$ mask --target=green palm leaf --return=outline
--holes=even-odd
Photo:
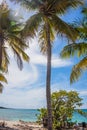
[[[3,82],[7,83],[7,80],[1,72],[0,74],[0,81]]]
[[[23,67],[23,62],[20,55],[19,54],[16,50],[16,49],[13,48],[15,47],[11,47],[13,52],[14,52],[14,56],[17,62],[18,67],[21,71]]]
[[[39,33],[39,42],[41,50],[42,53],[46,53],[47,51],[47,47],[46,34],[46,29],[45,25],[42,25],[40,30]],[[50,39],[52,44],[55,38],[55,30],[54,32],[53,28],[50,27]],[[51,27],[51,24],[50,25]]]
[[[78,44],[74,43],[69,45],[65,47],[64,48],[62,51],[60,55],[62,56],[60,57],[66,58],[70,58],[72,56],[77,55],[79,57],[83,57],[83,59],[77,64],[73,67],[70,78],[70,82],[72,83],[78,80],[79,78],[86,69],[87,71],[87,11],[86,13],[87,8],[85,8],[81,11],[84,13],[84,17],[82,21],[81,20],[79,24],[79,21],[76,25],[75,23],[75,27],[79,33],[79,39],[84,42],[79,42]]]
[[[65,46],[61,52],[60,56],[63,58],[68,58],[72,56],[76,55],[80,57],[81,56],[83,56],[87,54],[87,43],[83,43],[85,42],[81,43],[75,44],[77,43],[75,43]]]
[[[27,37],[27,35],[30,39],[32,37],[33,38],[36,34],[38,27],[42,20],[41,17],[41,13],[38,13],[34,15],[30,17],[30,18],[26,23],[26,25],[24,29],[22,35],[23,33],[23,36]]]
[[[73,67],[70,78],[70,82],[71,84],[79,79],[79,78],[86,69],[87,71],[87,57],[84,57],[80,62]]]
[[[29,57],[21,48],[16,45],[12,45],[13,49],[14,47],[14,51],[16,51],[21,57],[22,55],[23,60],[28,62],[29,61]]]
[[[2,93],[4,87],[2,83],[2,82],[7,83],[7,80],[1,72],[0,75],[0,93]]]
[[[59,0],[53,0],[55,1],[51,0],[47,0],[49,1],[48,4],[52,6],[48,7],[52,9],[50,10],[55,10],[53,11],[59,14],[64,14],[68,8],[72,7],[73,8],[77,7],[79,5],[83,4],[83,1],[81,0],[72,0],[74,1],[66,0],[61,0],[63,1]]]
[[[4,47],[3,49],[2,58],[3,56],[2,65],[2,71],[4,72],[8,72],[9,59],[9,57],[7,53],[7,48]]]
[[[11,21],[10,27],[8,29],[9,34],[14,34],[14,35],[21,34],[21,32],[24,26],[24,25],[20,23],[16,23],[17,22]],[[13,22],[14,22],[14,23]]]
[[[22,63],[22,58],[26,60],[24,61],[28,61],[29,59],[29,58],[25,52],[25,48],[26,49],[28,48],[28,44],[26,44],[24,39],[23,38],[22,36],[21,38],[21,32],[24,26],[24,25],[21,24],[17,22],[12,18],[10,16],[10,12],[11,12],[8,7],[6,3],[5,2],[1,2],[3,3],[0,6],[0,69],[1,67],[2,71],[7,72],[8,70],[9,59],[8,54],[6,50],[6,46],[8,49],[9,47],[12,48],[12,49],[15,54],[16,60],[18,64],[19,67],[22,68],[21,66],[23,66]],[[19,47],[21,51],[19,51],[18,53]],[[18,46],[18,50],[17,48]]]
[[[70,39],[74,41],[75,41],[78,35],[78,32],[70,25],[63,21],[58,17],[55,15],[52,16],[53,25],[58,34],[61,33],[59,34],[64,34],[65,35]]]
[[[4,85],[3,87],[2,83],[0,83],[0,93],[4,92],[3,91]]]
[[[28,47],[28,45],[24,43],[26,42],[22,41],[24,40],[19,37],[13,34],[8,34],[7,37],[8,37],[7,41],[8,39],[8,43],[11,47],[14,43],[14,45],[18,45],[17,46],[22,48],[23,49],[29,48]]]

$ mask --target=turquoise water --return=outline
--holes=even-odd
[[[87,117],[85,117],[81,115],[76,112],[74,112],[73,116],[72,121],[75,121],[79,123],[83,122],[87,122]],[[87,113],[87,109],[83,109],[82,111]],[[87,114],[86,113],[86,115],[87,115]]]
[[[39,112],[35,109],[0,109],[0,119],[7,120],[11,120],[16,121],[20,120],[27,121],[35,122],[37,120],[37,116],[35,116],[39,114]],[[82,121],[87,122],[87,118],[84,117],[75,112],[73,116],[72,121],[82,122],[84,122]],[[83,111],[87,112],[87,109],[83,110]]]
[[[0,119],[7,120],[11,120],[16,121],[20,120],[27,121],[35,122],[37,120],[37,116],[35,116],[39,114],[39,112],[35,109],[0,109]]]

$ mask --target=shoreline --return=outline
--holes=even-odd
[[[10,121],[4,120],[0,120],[0,130],[43,130],[43,125],[39,125],[38,123],[34,122],[26,122],[21,120],[17,121]]]
[[[42,126],[44,125],[39,125],[38,123],[34,122],[26,122],[21,120],[17,121],[12,121],[4,120],[0,120],[0,130],[48,130]],[[82,127],[80,126],[72,128],[68,129],[70,128],[66,129],[62,129],[65,130],[82,130]],[[87,130],[87,126],[86,129],[83,130]]]

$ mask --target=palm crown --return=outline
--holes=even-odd
[[[65,22],[60,18],[60,15],[64,14],[68,8],[73,7],[73,8],[78,6],[76,5],[82,4],[82,0],[47,0],[17,0],[15,1],[21,4],[29,10],[35,10],[34,15],[33,15],[28,19],[24,28],[22,32],[23,37],[35,38],[33,37],[37,35],[38,35],[39,39],[40,47],[42,52],[47,54],[47,68],[46,85],[46,92],[47,102],[48,120],[48,130],[52,130],[52,117],[51,100],[51,91],[50,87],[51,75],[51,52],[52,44],[55,38],[56,34],[63,34],[67,36],[67,37],[73,41],[75,41],[77,37],[78,33],[74,28]],[[12,0],[10,1],[14,1],[16,0]]]
[[[60,33],[62,34],[66,34],[68,38],[72,39],[73,41],[75,40],[77,36],[77,32],[68,24],[65,22],[61,20],[59,16],[65,13],[68,8],[73,7],[73,8],[78,6],[77,5],[82,3],[81,0],[72,0],[74,1],[66,0],[61,0],[63,1],[59,0],[31,0],[33,1],[25,0],[16,0],[16,1],[20,3],[25,7],[30,10],[35,10],[35,14],[28,19],[26,25],[24,29],[24,31],[23,35],[26,36],[34,37],[38,29],[39,31],[39,38],[42,48],[44,44],[45,48],[46,46],[45,47],[46,42],[45,44],[46,40],[45,42],[46,36],[46,31],[45,22],[48,22],[50,27],[51,42],[52,40],[53,42],[54,38],[55,31],[58,35]],[[13,1],[14,1],[14,0],[10,0]],[[73,35],[74,34],[76,35]]]
[[[7,51],[10,47],[13,52],[17,61],[18,65],[18,66],[21,70],[23,66],[22,59],[22,58],[26,61],[30,60],[29,59],[28,55],[23,51],[28,47],[27,43],[26,45],[23,39],[21,39],[20,35],[21,29],[22,31],[21,25],[12,19],[11,20],[10,14],[10,10],[9,10],[7,5],[6,3],[2,3],[0,6],[0,68],[4,71],[6,72],[8,70],[9,58]]]
[[[87,8],[84,8],[82,11],[84,15],[84,17],[82,21],[80,21],[80,25],[78,22],[75,27],[76,27],[76,28],[79,33],[79,37],[80,41],[78,43],[74,43],[64,47],[64,48],[61,53],[61,56],[65,58],[69,58],[71,56],[77,55],[79,57],[83,57],[83,59],[81,59],[81,61],[75,65],[74,66],[72,69],[72,70],[70,78],[70,82],[73,83],[75,81],[77,81],[82,73],[83,71],[87,69]]]

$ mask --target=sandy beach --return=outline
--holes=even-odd
[[[47,130],[45,129],[44,129],[42,125],[40,125],[37,123],[31,122],[17,121],[6,121],[0,120],[0,130]],[[5,123],[4,127],[2,126],[4,122],[4,125]]]
[[[25,122],[20,120],[18,121],[8,121],[0,120],[0,130],[48,130],[45,128],[43,128],[43,125],[39,125],[38,123],[32,122]],[[79,128],[67,129],[69,130],[83,130],[83,128],[81,127],[77,127]],[[87,130],[87,128],[84,128],[84,130]],[[4,122],[4,127],[3,125]],[[66,130],[66,129],[62,129],[65,130]]]

